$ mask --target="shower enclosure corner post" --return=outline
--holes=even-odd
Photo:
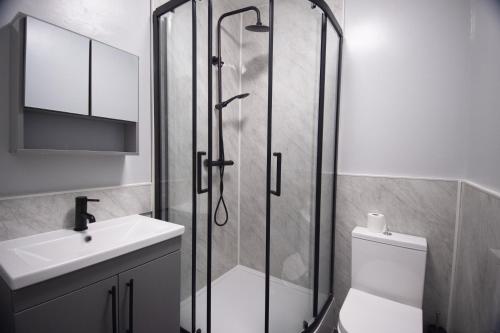
[[[153,108],[154,112],[153,116],[154,128],[154,138],[153,142],[154,160],[154,201],[153,214],[154,218],[161,219],[161,187],[160,183],[161,177],[161,161],[162,153],[161,155],[160,137],[161,129],[160,122],[158,121],[160,112],[159,107],[160,107],[159,86],[160,77],[159,64],[159,18],[155,10],[153,14],[153,85],[154,91]]]
[[[196,284],[197,250],[197,183],[201,183],[201,179],[197,179],[197,156],[198,152],[197,139],[197,135],[198,131],[197,126],[197,21],[196,0],[191,0],[192,6],[192,82],[193,80],[192,89],[192,142],[192,217],[192,253],[191,284],[191,331],[196,332]]]
[[[208,10],[207,18],[208,22],[208,38],[207,53],[208,61],[207,65],[208,71],[207,75],[208,79],[208,94],[207,98],[208,126],[208,168],[208,188],[207,211],[207,294],[207,310],[206,327],[207,333],[211,333],[211,300],[212,262],[212,187],[212,178],[213,178],[211,165],[213,162],[213,113],[213,91],[212,87],[213,83],[212,60],[213,54],[213,9],[212,0],[207,0]]]
[[[268,61],[268,90],[267,123],[267,138],[266,177],[266,223],[265,268],[265,333],[269,333],[270,315],[269,316],[270,306],[270,244],[271,222],[271,193],[272,195],[271,184],[272,134],[272,121],[273,89],[273,64],[274,42],[274,0],[269,0],[269,38]]]

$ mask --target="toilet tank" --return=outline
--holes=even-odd
[[[357,227],[352,231],[352,264],[351,287],[375,295],[401,303],[420,308],[422,307],[427,249],[427,243],[425,238],[396,233],[389,235],[370,232],[367,228]]]

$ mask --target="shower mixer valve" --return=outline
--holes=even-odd
[[[234,161],[230,160],[226,161],[216,160],[218,161],[213,161],[210,164],[207,158],[204,162],[204,166],[206,167],[210,166],[215,167],[228,166],[232,166],[235,164]]]

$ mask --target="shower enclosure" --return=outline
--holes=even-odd
[[[338,121],[342,43],[342,31],[332,12],[324,0],[172,0],[157,8],[153,14],[155,109],[155,218],[185,225],[181,261],[181,325],[184,332],[245,333],[313,332],[317,330],[333,301],[333,262]]]

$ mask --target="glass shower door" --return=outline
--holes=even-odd
[[[275,1],[274,11],[272,121],[270,220],[270,243],[269,266],[270,270],[269,293],[269,333],[301,332],[304,327],[304,322],[309,322],[313,316],[315,216],[319,86],[320,70],[321,28],[321,11],[311,9],[311,4],[302,0]]]
[[[198,151],[199,147],[206,147],[205,141],[198,131],[199,113],[197,109],[196,14],[196,3],[188,0],[182,2],[169,2],[157,9],[154,14],[155,100],[155,218],[182,225],[186,228],[182,238],[181,259],[181,319],[181,327],[188,332],[194,332],[198,325],[194,325],[196,300],[196,268],[201,265],[197,262],[199,230],[198,221],[206,222],[206,215],[200,207],[203,197],[198,185],[201,185],[201,177],[197,177],[199,155]]]
[[[301,0],[271,1],[274,16],[272,53],[273,57],[270,118],[268,153],[268,243],[269,333],[300,332],[311,325],[332,298],[333,246],[336,177],[338,93],[340,67],[341,31],[332,14],[320,0],[316,6]]]

